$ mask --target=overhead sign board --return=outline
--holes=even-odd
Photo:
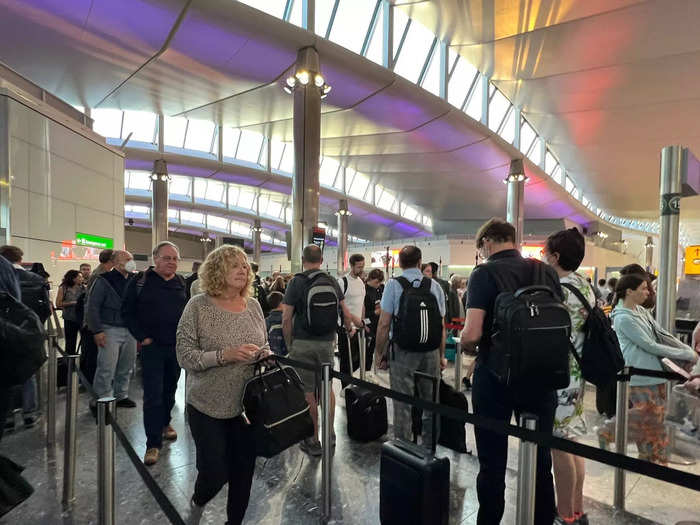
[[[700,245],[695,245],[686,247],[685,254],[684,274],[688,275],[700,275]]]
[[[102,249],[114,249],[114,242],[112,238],[103,237],[95,235],[88,234],[76,232],[76,240],[75,238],[76,245],[81,246]]]

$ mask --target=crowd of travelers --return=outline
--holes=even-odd
[[[655,322],[654,276],[638,265],[628,265],[618,278],[593,283],[578,271],[585,255],[584,237],[575,227],[548,236],[540,261],[522,256],[516,247],[514,226],[496,218],[484,224],[475,236],[479,263],[467,279],[453,274],[448,282],[439,277],[439,264],[423,262],[420,248],[407,244],[397,254],[401,275],[389,279],[381,269],[366,270],[362,254],[350,255],[348,272],[336,279],[323,270],[323,251],[313,243],[302,250],[303,271],[293,276],[276,272],[262,279],[257,265],[239,247],[224,245],[214,250],[185,277],[178,273],[180,254],[177,245],[164,240],[153,248],[150,268],[137,272],[132,254],[124,250],[104,250],[94,271],[88,263],[64,273],[52,306],[45,269],[25,270],[22,250],[14,246],[0,246],[0,302],[26,308],[36,323],[36,339],[44,336],[41,325],[55,309],[62,312],[66,353],[81,353],[80,367],[98,397],[113,396],[120,408],[135,408],[138,402],[128,396],[137,354],[141,365],[146,466],[157,464],[164,444],[179,438],[171,422],[181,370],[186,372],[186,413],[196,452],[197,475],[190,503],[192,517],[200,517],[206,504],[228,483],[227,523],[241,523],[246,513],[255,469],[256,445],[242,403],[245,386],[255,375],[254,364],[280,355],[315,367],[338,360],[340,371],[350,375],[360,367],[360,351],[370,382],[373,369],[387,371],[392,390],[431,401],[435,395],[429,382],[416,382],[416,371],[438,379],[446,366],[446,340],[457,335],[462,352],[476,358],[468,374],[474,413],[505,423],[525,413],[537,416],[537,429],[573,441],[588,433],[583,405],[588,377],[584,354],[590,352],[591,320],[607,307],[625,365],[663,371],[661,358],[670,358],[688,369],[694,382],[700,377],[700,330],[696,328],[690,348]],[[589,524],[583,498],[585,462],[578,456],[540,446],[537,450],[535,524]],[[666,393],[665,379],[632,377],[630,393],[630,435],[643,459],[664,465],[668,460],[668,438],[664,425]],[[474,427],[480,469],[476,481],[479,524],[500,524],[504,513],[508,438],[489,429]],[[25,426],[35,426],[38,416],[35,373],[18,383],[0,388],[0,432],[14,429],[14,408],[20,408]],[[408,404],[394,403],[393,430],[395,438],[429,447],[441,429],[428,410],[416,417]],[[319,437],[319,396],[314,372],[297,367],[314,432],[298,443],[302,451],[314,458],[324,452]],[[8,338],[11,318],[4,315],[1,335]],[[528,363],[506,357],[521,351]],[[331,392],[331,430],[335,409],[335,395]],[[521,306],[529,314],[518,318]],[[336,445],[334,429],[329,443]]]

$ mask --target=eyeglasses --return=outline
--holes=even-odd
[[[177,262],[181,259],[179,257],[163,256],[158,256],[158,258],[166,262]]]

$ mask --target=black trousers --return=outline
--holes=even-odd
[[[477,364],[473,377],[472,399],[475,414],[499,420],[505,422],[509,422],[514,412],[517,418],[522,413],[531,413],[539,417],[538,429],[549,434],[552,430],[557,401],[555,391],[537,391],[535,385],[529,392],[515,391],[502,385],[492,373],[483,365]],[[508,451],[508,443],[507,436],[474,427],[480,469],[477,479],[477,493],[479,504],[477,521],[478,525],[495,525],[500,523],[504,512],[505,477]],[[551,525],[555,517],[555,503],[550,448],[537,446],[537,463],[535,509],[535,525]]]
[[[188,404],[187,407],[190,427],[196,448],[196,464],[198,472],[193,498],[195,504],[202,506],[214,498],[224,485],[228,482],[227,519],[228,525],[239,525],[243,521],[249,500],[256,459],[252,433],[240,417],[225,419],[212,418]]]
[[[176,351],[174,347],[161,346],[153,343],[142,348],[141,355],[143,387],[143,414],[145,431],[147,439],[147,448],[162,448],[162,433],[164,428],[170,424],[171,418],[171,412],[175,403],[175,396],[181,372],[176,355]]]
[[[80,323],[65,319],[64,320],[65,349],[67,354],[72,355],[76,354],[78,333],[80,332]]]
[[[83,327],[81,330],[80,370],[90,382],[92,384],[96,370],[98,349],[96,344],[94,341],[94,335],[87,327]]]
[[[359,347],[358,334],[356,333],[352,338],[348,338],[348,334],[345,329],[338,330],[338,347],[340,368],[339,368],[341,373],[350,374],[359,368]],[[347,386],[347,382],[341,380],[342,387]],[[348,347],[348,339],[350,340],[350,347]]]

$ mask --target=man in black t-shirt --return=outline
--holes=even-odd
[[[527,392],[517,391],[501,383],[489,367],[490,353],[495,300],[500,291],[511,291],[533,284],[532,261],[523,258],[515,247],[515,227],[501,219],[491,219],[480,228],[476,240],[479,256],[486,261],[472,272],[469,281],[465,328],[461,337],[462,350],[471,354],[478,353],[473,379],[472,400],[475,414],[509,423],[514,412],[516,417],[525,412],[538,415],[538,430],[548,433],[552,433],[556,402],[556,391],[539,389],[534,383]],[[479,503],[477,523],[481,525],[500,523],[504,510],[505,475],[508,451],[508,441],[506,436],[475,426],[475,433],[480,469],[477,479],[477,492]],[[538,445],[535,512],[535,525],[551,525],[555,517],[555,504],[550,449]],[[544,267],[546,283],[561,297],[562,293],[557,274],[548,266]],[[496,271],[511,290],[499,290],[493,275]]]

